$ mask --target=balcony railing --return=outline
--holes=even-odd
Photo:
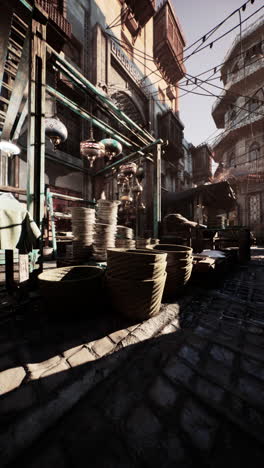
[[[50,0],[35,0],[37,4],[47,12],[49,16],[49,18],[66,36],[71,37],[72,29],[71,25],[63,15],[59,11],[56,7],[52,5]]]
[[[256,111],[255,115],[254,113],[240,112],[236,119],[230,122],[228,126],[226,126],[225,130],[217,136],[213,143],[213,147],[214,149],[221,143],[225,140],[227,144],[230,136],[240,133],[240,129],[248,127],[250,130],[252,127],[252,125],[259,125],[261,130],[263,117],[264,116],[263,111],[263,105]]]
[[[154,14],[155,13],[156,5],[156,0],[126,0],[126,4],[131,10],[134,15],[137,22],[139,23],[140,27],[144,27],[145,25]]]

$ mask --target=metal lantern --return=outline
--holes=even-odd
[[[131,162],[120,166],[120,171],[122,171],[124,175],[128,177],[128,178],[132,178],[136,173],[137,169],[137,167],[136,163]]]
[[[93,131],[91,128],[90,133],[90,138],[81,142],[80,145],[80,152],[82,156],[87,158],[90,164],[90,167],[93,167],[93,164],[96,159],[99,158],[103,157],[105,154],[105,147],[103,143],[101,142],[96,142],[96,141],[93,136]]]
[[[143,186],[139,183],[137,179],[136,178],[136,182],[135,184],[132,188],[132,192],[137,196],[139,196],[139,194],[141,194],[143,190]]]
[[[111,138],[107,138],[100,141],[100,143],[104,145],[105,149],[105,155],[109,160],[113,159],[111,158],[118,155],[122,152],[122,145],[116,140]]]
[[[143,165],[140,164],[137,169],[136,176],[139,182],[141,182],[144,177],[145,174],[143,173],[145,172],[144,169]]]
[[[65,142],[68,136],[68,132],[66,127],[60,119],[56,117],[52,118],[46,118],[45,121],[45,133],[48,137],[53,145],[54,151],[56,151],[58,145],[61,143]]]
[[[0,151],[1,151],[5,152],[10,158],[12,155],[16,155],[20,153],[20,148],[15,144],[10,141],[5,140],[1,140],[3,141],[0,141]]]

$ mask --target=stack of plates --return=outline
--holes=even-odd
[[[134,236],[133,229],[125,226],[118,225],[117,228],[117,238],[124,239],[133,239]]]
[[[133,229],[125,226],[122,226],[118,225],[117,228],[116,248],[123,248],[132,249],[136,247],[136,241],[132,239],[134,236]]]
[[[79,207],[71,207],[72,217],[72,230],[74,238],[73,243],[73,259],[86,260],[91,254],[92,250],[92,246],[94,238],[95,214],[95,210],[91,208]]]
[[[95,233],[93,247],[93,256],[95,260],[100,261],[107,261],[107,249],[115,247],[115,241],[116,237],[117,227],[118,206],[120,203],[120,201],[114,201],[104,200],[100,199],[97,203]]]
[[[146,239],[142,238],[140,239],[136,239],[136,248],[139,249],[143,249],[150,245],[151,244],[151,240],[150,238]]]
[[[118,201],[115,201],[101,200],[101,199],[96,203],[98,203],[97,210],[97,220],[99,223],[108,224],[117,224],[118,205],[122,202]]]
[[[131,239],[116,238],[116,246],[117,248],[134,249],[136,248],[136,241]]]
[[[116,247],[115,246],[116,228],[116,224],[108,224],[96,222],[95,227],[95,236],[93,246],[93,254],[94,258],[98,261],[106,261],[107,255],[107,249]]]

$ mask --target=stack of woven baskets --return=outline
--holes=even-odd
[[[115,310],[119,313],[133,320],[144,320],[159,313],[164,288],[167,275],[166,270],[167,263],[166,261],[167,255],[163,252],[153,252],[149,250],[109,249],[107,252],[107,266],[106,283],[109,297]]]
[[[106,261],[107,255],[107,248],[115,248],[115,240],[117,229],[117,218],[119,201],[111,201],[100,199],[98,202],[96,217],[95,231],[93,249],[94,252],[93,255],[96,261]]]
[[[133,240],[133,229],[125,226],[118,225],[117,227],[116,244],[115,244],[117,248],[128,248],[130,249],[135,248],[135,240]]]
[[[159,244],[154,246],[154,251],[167,252],[167,278],[164,291],[164,297],[171,297],[180,292],[186,284],[190,278],[192,271],[193,263],[192,248],[186,246],[171,244]]]

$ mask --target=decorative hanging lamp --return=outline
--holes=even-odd
[[[135,175],[137,170],[137,166],[136,163],[131,162],[120,166],[120,169],[124,174],[126,176],[130,179],[131,178]]]
[[[52,117],[45,118],[45,133],[52,143],[54,152],[57,150],[58,145],[66,141],[68,137],[68,130],[64,124],[59,118],[57,114],[57,103],[55,95],[53,105],[53,113]],[[55,84],[54,82],[55,89],[57,92],[58,70],[56,67],[53,67],[55,72],[54,77]]]
[[[68,132],[66,127],[60,119],[56,116],[53,116],[55,117],[45,119],[45,133],[48,137],[53,145],[54,152],[57,148],[59,144],[65,142],[68,136]]]
[[[145,174],[143,173],[145,173],[143,165],[141,161],[140,162],[140,163],[138,167],[136,172],[136,176],[139,182],[142,182],[143,179]]]
[[[105,149],[105,155],[108,159],[110,162],[112,158],[119,155],[122,151],[122,147],[121,143],[116,140],[112,138],[107,138],[100,141],[100,143],[104,145]]]
[[[12,155],[16,155],[20,153],[20,148],[15,144],[10,141],[5,140],[1,140],[3,141],[0,141],[0,151],[6,152],[7,156],[11,157]]]
[[[143,190],[143,186],[141,185],[137,179],[136,177],[135,180],[135,185],[131,188],[133,189],[131,189],[134,195],[135,194],[138,198],[139,194],[141,194]]]
[[[96,159],[99,158],[103,157],[105,154],[105,147],[103,143],[101,142],[96,142],[96,141],[93,136],[93,130],[91,126],[90,131],[90,138],[81,142],[80,145],[80,152],[82,156],[87,158],[90,164],[90,167],[93,167],[93,164]]]

